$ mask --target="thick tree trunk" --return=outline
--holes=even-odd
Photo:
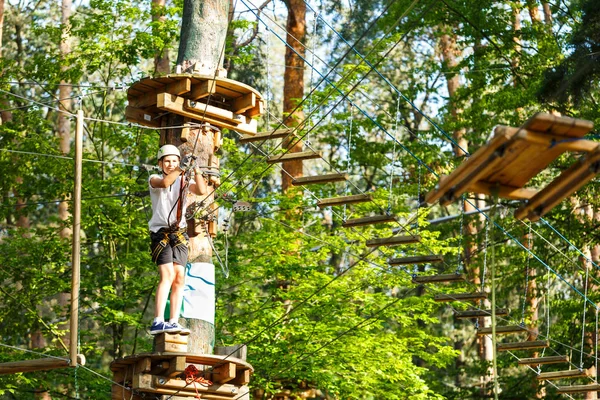
[[[295,110],[299,103],[304,98],[304,62],[305,50],[303,44],[306,34],[306,5],[304,0],[285,0],[288,10],[286,29],[287,33],[286,41],[288,46],[285,52],[284,92],[283,103],[284,123],[289,127],[295,127],[304,120],[304,114],[301,109]],[[282,163],[282,190],[286,192],[291,185],[292,179],[303,175],[303,161],[292,161]],[[293,139],[284,139],[282,148],[291,153],[302,151],[302,143]]]
[[[169,55],[168,48],[165,47],[161,49],[157,49],[154,59],[154,76],[166,75],[170,73],[170,60]],[[164,14],[165,0],[152,0],[152,19],[154,22],[163,23],[166,19]],[[152,29],[157,30],[157,27]]]
[[[526,1],[528,10],[531,20],[534,25],[536,24],[540,24],[542,23],[542,19],[539,7],[539,4],[537,0],[528,0]]]
[[[542,4],[544,16],[544,21],[547,26],[551,28],[552,23],[553,19],[551,9],[549,3],[545,1],[542,1]]]

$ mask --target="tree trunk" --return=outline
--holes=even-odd
[[[283,103],[284,123],[289,127],[295,127],[304,120],[304,112],[300,109],[293,111],[304,97],[304,62],[305,50],[303,45],[306,34],[306,3],[302,0],[284,0],[288,10],[286,27],[287,33],[286,41],[288,45],[285,52],[284,92]],[[291,161],[282,163],[282,192],[287,191],[291,185],[292,179],[303,175],[303,161]],[[283,149],[291,153],[302,151],[302,143],[292,138],[285,138],[282,144]]]
[[[531,20],[534,25],[543,23],[542,22],[541,13],[540,14],[539,5],[537,1],[538,0],[527,0],[526,2],[529,13]]]
[[[166,75],[170,73],[170,60],[169,55],[168,48],[164,47],[161,49],[157,49],[154,58],[154,76]],[[165,0],[152,0],[152,18],[153,22],[158,23],[163,23],[166,19],[164,14]],[[154,26],[153,30],[155,31],[158,29]]]
[[[553,21],[551,9],[549,3],[545,1],[542,1],[542,4],[544,16],[544,20],[546,25],[551,28],[552,22]]]

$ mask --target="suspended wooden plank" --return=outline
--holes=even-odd
[[[438,275],[424,276],[419,276],[413,277],[412,282],[416,284],[437,283],[458,282],[467,280],[465,274],[442,274]]]
[[[290,128],[286,128],[267,132],[261,132],[254,135],[242,135],[238,141],[243,144],[251,142],[262,141],[273,139],[277,139],[286,137],[291,135],[296,129]]]
[[[291,153],[287,153],[270,157],[266,162],[270,164],[281,162],[302,160],[311,159],[321,158],[321,152],[317,152],[310,150],[311,151],[306,151]]]
[[[546,348],[549,347],[549,340],[541,340],[539,341],[530,341],[507,343],[501,343],[497,345],[497,350],[500,351],[525,350],[532,349]]]
[[[537,113],[523,125],[523,128],[528,130],[566,136],[573,138],[578,138],[583,136],[593,129],[594,124],[590,121],[565,117],[544,113]]]
[[[497,194],[501,198],[517,200],[524,200],[529,199],[539,192],[537,189],[521,188],[504,185],[494,184],[480,181],[470,184],[468,191],[471,192],[480,193],[488,195],[492,195]]]
[[[468,310],[464,311],[458,311],[454,313],[454,317],[459,319],[464,318],[471,318],[488,317],[492,315],[492,310]],[[509,310],[504,308],[496,309],[496,316],[506,316],[509,314]]]
[[[487,299],[487,294],[480,292],[476,292],[474,293],[465,293],[443,294],[439,294],[434,296],[434,300],[437,302],[441,302],[464,301],[474,301]]]
[[[392,246],[407,244],[418,243],[422,240],[420,235],[411,235],[409,236],[394,236],[386,238],[381,238],[371,239],[366,241],[366,247]]]
[[[557,394],[563,394],[582,393],[595,392],[600,391],[600,384],[596,383],[592,384],[584,385],[560,386],[556,387]]]
[[[438,263],[443,261],[443,256],[439,255],[422,255],[418,256],[413,256],[398,258],[393,258],[387,260],[390,265],[404,265],[417,264],[434,263]]]
[[[525,326],[517,325],[512,326],[496,326],[496,335],[503,335],[517,333],[526,332],[527,328]],[[492,335],[492,327],[482,327],[477,330],[477,335]]]
[[[371,216],[347,220],[341,225],[345,228],[354,227],[359,226],[372,225],[380,223],[384,223],[395,222],[396,220],[395,216],[391,215],[374,215],[376,216]]]
[[[518,361],[518,365],[542,365],[562,363],[569,362],[569,356],[565,355],[560,355],[558,356],[535,357],[529,358],[523,358]]]
[[[321,208],[329,206],[339,206],[343,205],[359,203],[372,201],[373,198],[371,194],[360,194],[356,195],[342,196],[337,197],[325,198],[318,201],[317,205]]]
[[[537,380],[548,380],[567,379],[584,378],[589,377],[592,375],[588,369],[571,369],[573,370],[557,371],[547,372],[543,372],[537,375]]]
[[[331,174],[322,175],[314,176],[305,176],[292,179],[292,185],[297,186],[301,185],[320,184],[342,181],[346,181],[349,179],[349,175],[345,173],[335,173]]]
[[[25,360],[0,363],[0,374],[13,374],[21,372],[27,372],[57,369],[66,368],[70,367],[70,359],[46,358],[41,359]],[[80,365],[85,365],[85,357],[79,353],[77,356],[77,363]]]
[[[577,162],[564,171],[547,186],[530,199],[525,205],[516,210],[514,214],[517,219],[527,218],[533,221],[536,221],[564,199],[572,194],[592,179],[600,170],[600,147],[597,150],[579,158]]]

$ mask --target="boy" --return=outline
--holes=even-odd
[[[185,218],[186,206],[185,202],[187,189],[198,195],[203,195],[207,193],[207,182],[197,167],[194,167],[195,179],[188,180],[180,166],[181,153],[175,145],[164,145],[157,151],[158,164],[162,171],[162,175],[154,174],[149,177],[149,185],[152,204],[152,217],[149,222],[152,260],[158,265],[160,278],[156,293],[155,306],[155,317],[150,329],[151,336],[161,333],[177,333],[185,335],[190,333],[189,329],[182,327],[178,322],[180,310],[183,298],[185,267],[187,263],[189,237],[186,232],[186,222]],[[164,314],[169,290],[171,291],[170,302],[170,321],[164,321]]]

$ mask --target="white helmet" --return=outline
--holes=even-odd
[[[163,157],[171,155],[175,155],[181,158],[181,155],[179,149],[175,146],[170,144],[166,144],[159,148],[157,155],[157,159],[160,161]]]

